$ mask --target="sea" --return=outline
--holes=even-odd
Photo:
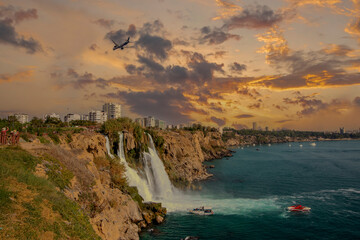
[[[171,203],[163,204],[168,208],[169,212],[163,224],[153,226],[141,233],[140,238],[144,240],[153,239],[181,239],[187,236],[195,236],[201,239],[360,239],[360,141],[327,141],[315,142],[317,146],[313,146],[308,142],[252,146],[234,149],[233,156],[205,163],[216,166],[208,170],[214,177],[199,183],[200,190],[178,192],[175,200]],[[213,216],[201,216],[189,214],[186,210],[204,205],[212,207],[214,212]],[[288,212],[285,208],[295,204],[300,204],[311,208],[310,213],[298,213]]]

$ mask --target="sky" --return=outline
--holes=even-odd
[[[133,118],[151,115],[170,124],[194,122],[217,127],[251,128],[254,121],[263,128],[332,131],[342,127],[349,129],[360,129],[360,0],[161,0],[0,0],[0,118],[15,113],[26,113],[34,117],[54,112],[63,116],[68,113],[88,113],[91,109],[100,110],[104,102],[121,103],[124,115]],[[112,41],[123,43],[130,36],[129,48],[114,50]]]

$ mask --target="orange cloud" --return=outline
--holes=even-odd
[[[256,35],[258,41],[266,43],[265,44],[265,45],[256,52],[261,53],[265,53],[266,55],[266,63],[271,64],[271,59],[288,55],[288,54],[290,50],[288,46],[287,40],[284,38],[283,34],[283,30],[281,30],[277,27],[275,26],[265,33]]]
[[[305,80],[306,78],[306,85],[310,87],[315,87],[326,86],[327,84],[327,80],[328,80],[334,77],[334,75],[329,74],[328,71],[324,70],[321,75],[319,73],[318,75],[314,74],[308,74],[303,77]]]
[[[347,27],[345,28],[345,32],[349,33],[351,35],[356,38],[360,41],[360,18],[356,18],[358,19],[355,19],[348,23]]]
[[[29,81],[31,76],[33,76],[34,72],[34,70],[28,70],[24,71],[20,71],[14,74],[0,74],[0,84],[7,82],[16,82]]]
[[[242,7],[235,4],[230,0],[215,0],[215,1],[217,5],[220,9],[219,12],[219,16],[214,17],[212,20],[217,20],[227,18],[235,15],[239,12],[242,11]]]

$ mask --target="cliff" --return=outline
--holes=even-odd
[[[222,141],[220,132],[208,132],[205,134],[201,131],[162,131],[160,130],[155,133],[160,137],[164,139],[164,143],[162,147],[159,151],[164,162],[164,164],[170,178],[175,185],[190,185],[195,181],[204,180],[212,175],[207,172],[205,167],[202,163],[209,160],[231,156],[230,151],[226,148],[225,143]]]
[[[58,192],[65,195],[69,199],[76,203],[87,217],[95,233],[103,239],[140,239],[138,234],[141,229],[149,224],[162,222],[166,211],[160,204],[150,203],[143,203],[141,197],[137,194],[137,190],[128,186],[124,174],[124,169],[117,159],[113,160],[108,157],[106,152],[105,139],[103,135],[95,133],[86,132],[78,134],[64,135],[59,137],[59,144],[42,144],[39,139],[35,139],[31,142],[24,142],[19,146],[40,160],[34,170],[34,176],[45,179],[55,185]],[[56,238],[57,234],[51,230],[49,234]]]

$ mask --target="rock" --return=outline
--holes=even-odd
[[[214,165],[210,165],[209,168],[215,168],[215,166]]]
[[[164,218],[159,215],[157,215],[155,219],[158,224],[162,223],[164,220]]]

